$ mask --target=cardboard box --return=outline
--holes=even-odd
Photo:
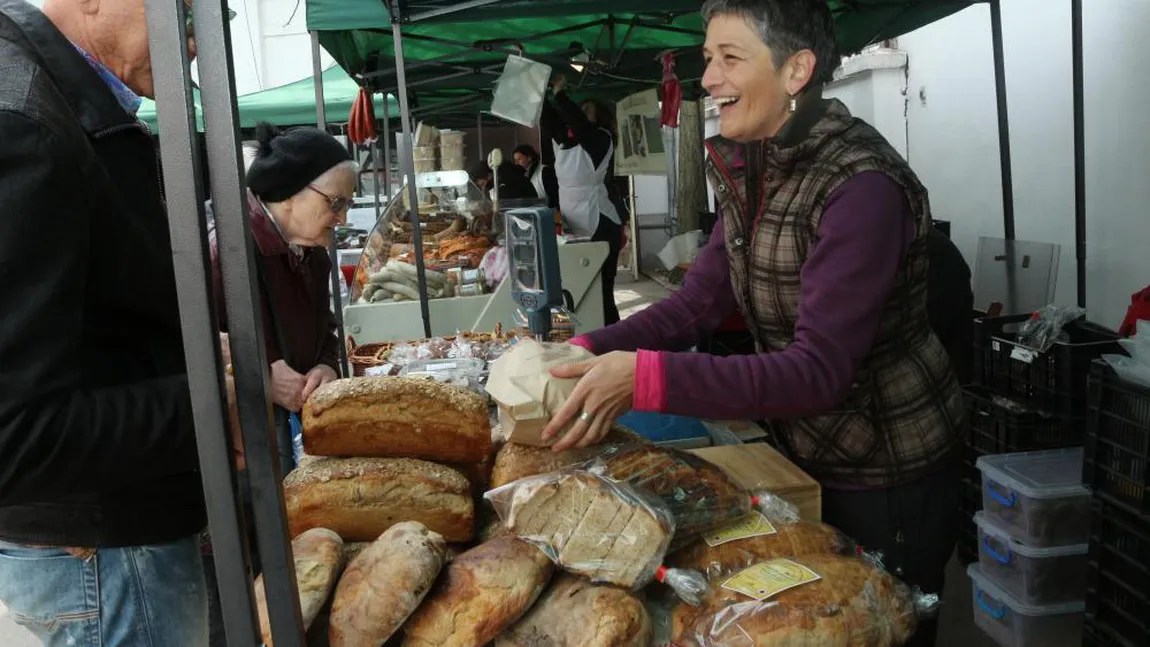
[[[543,441],[542,433],[556,411],[562,407],[577,384],[578,379],[559,379],[550,375],[550,368],[583,361],[595,357],[582,347],[564,343],[540,343],[533,340],[522,340],[493,364],[486,386],[487,392],[499,407],[499,421],[505,438],[516,443],[538,446],[552,444]]]
[[[748,489],[767,489],[777,494],[798,507],[802,520],[821,521],[821,485],[772,447],[763,443],[748,443],[750,444],[718,446],[688,450],[692,453],[720,467],[739,484]]]

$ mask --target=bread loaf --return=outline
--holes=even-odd
[[[486,400],[470,390],[422,379],[390,377],[361,377],[334,381],[317,389],[305,405],[302,416],[304,449],[307,453],[318,456],[374,457],[410,457],[436,461],[481,463],[490,455],[491,432]]]
[[[826,554],[787,558],[815,572],[821,579],[790,588],[760,602],[742,594],[716,586],[712,588],[698,608],[679,603],[672,612],[673,641],[684,647],[715,647],[738,644],[843,647],[891,647],[903,645],[913,633],[915,626],[914,608],[906,588],[887,573],[860,559]]]
[[[329,528],[349,542],[371,541],[395,524],[404,521],[418,521],[452,542],[466,542],[472,539],[474,527],[474,502],[471,496],[471,486],[461,474],[441,465],[413,459],[343,458],[324,458],[311,461],[290,473],[283,483],[289,526],[293,535],[317,527]]]
[[[836,529],[826,524],[798,521],[799,522],[774,524],[777,533],[736,540],[714,546],[708,545],[704,538],[700,538],[686,548],[668,556],[665,562],[672,567],[703,572],[711,580],[723,578],[757,563],[780,557],[803,556],[814,554],[840,554],[850,549],[853,543]]]
[[[664,519],[657,518],[655,510],[641,501],[628,486],[612,483],[587,472],[574,472],[546,475],[511,485],[506,491],[497,491],[496,495],[510,496],[510,502],[502,501],[504,524],[511,532],[541,547],[555,562],[568,571],[586,576],[595,581],[631,588],[640,587],[648,583],[660,565],[670,538],[670,529]]]
[[[343,565],[343,542],[337,534],[325,528],[315,528],[298,535],[291,543],[303,623],[305,630],[310,628],[331,595]],[[262,575],[255,580],[254,589],[261,634],[265,647],[273,647],[264,583]]]
[[[633,445],[614,448],[602,456],[609,474],[615,479],[628,482],[640,490],[660,498],[667,504],[676,523],[675,536],[671,547],[673,551],[690,544],[697,537],[708,531],[736,520],[752,510],[751,494],[733,480],[719,467],[690,453],[674,449],[649,445]]]
[[[549,447],[540,447],[508,442],[501,447],[496,455],[490,479],[490,488],[496,488],[520,479],[541,474],[553,472],[594,459],[612,446],[622,444],[637,444],[646,442],[643,438],[634,432],[616,425],[606,436],[602,445],[579,449],[571,449],[556,453]]]
[[[505,629],[517,621],[535,602],[551,577],[552,563],[538,548],[512,537],[503,537],[478,546],[458,556],[443,572],[426,600],[405,625],[403,647],[475,647],[486,645]]]
[[[495,639],[495,647],[648,647],[653,639],[653,629],[650,616],[641,601],[630,593],[610,586],[596,585],[570,574],[560,574],[524,618]]]
[[[421,603],[444,565],[446,546],[443,537],[414,522],[403,522],[392,527],[355,558],[341,579],[336,589],[330,616],[329,647],[379,647],[396,632]]]

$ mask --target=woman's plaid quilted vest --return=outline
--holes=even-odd
[[[772,432],[796,462],[818,479],[836,483],[875,486],[898,484],[926,474],[959,446],[964,419],[963,397],[945,350],[930,329],[927,312],[928,231],[932,225],[927,193],[905,161],[874,128],[852,117],[844,104],[816,96],[805,99],[782,133],[768,143],[742,147],[721,138],[708,139],[707,172],[721,207],[732,286],[760,352],[780,352],[792,344],[801,294],[800,273],[807,258],[827,199],[845,180],[864,172],[882,172],[903,187],[916,219],[914,239],[902,263],[870,352],[863,360],[849,395],[832,412],[807,418],[770,421]]]

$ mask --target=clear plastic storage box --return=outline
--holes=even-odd
[[[1089,489],[1082,482],[1083,448],[1064,449],[983,456],[978,458],[976,464],[982,475],[983,510],[993,523],[1007,530],[1016,541],[1037,547],[1077,545],[1088,542],[1091,498]]]
[[[1014,540],[1006,529],[998,526],[982,512],[975,514],[974,521],[978,528],[979,562],[984,576],[1024,604],[1035,605],[1082,601],[1085,596],[1089,543],[1057,547],[1035,547]]]
[[[1003,647],[1079,647],[1082,643],[1082,630],[1085,606],[1084,602],[1074,602],[1045,605],[1028,605],[1019,601],[994,584],[982,574],[978,564],[971,564],[967,571],[972,583],[974,623]]]

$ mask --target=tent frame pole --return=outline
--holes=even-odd
[[[1084,113],[1083,11],[1082,0],[1071,0],[1073,92],[1074,161],[1075,243],[1076,257],[1077,303],[1079,307],[1085,308],[1087,303],[1086,248],[1087,231],[1086,210],[1085,134]]]
[[[231,644],[256,644],[259,633],[250,577],[250,562],[244,513],[238,494],[240,489],[228,427],[227,400],[218,331],[217,301],[212,293],[206,216],[204,212],[197,128],[186,40],[185,4],[158,0],[146,0],[146,13],[152,64],[155,75],[157,125],[166,140],[160,152],[165,173],[164,185],[174,264],[179,268],[175,275],[186,366],[201,475],[214,552],[214,560],[225,631]],[[283,588],[283,577],[270,584],[279,598],[290,592]],[[207,21],[197,21],[202,34],[213,28]],[[269,461],[271,456],[249,455],[249,461]],[[282,644],[293,644],[286,634]],[[219,31],[222,22],[213,26]]]
[[[429,10],[424,12],[407,17],[404,22],[411,23],[415,23],[459,12],[491,5],[499,2],[502,0],[469,0],[458,4]]]
[[[1015,240],[1015,220],[1009,121],[1004,53],[1002,20],[1000,0],[989,0],[990,8],[998,125],[1000,166],[1002,190],[1004,238],[1009,241]]]
[[[347,377],[351,376],[347,351],[343,312],[343,279],[340,266],[337,239],[334,232],[328,249],[331,267],[331,301],[337,327],[339,359],[342,376]],[[316,102],[317,128],[326,132],[327,118],[322,73],[323,75],[321,50],[318,31],[309,31],[311,42],[313,77]]]
[[[383,142],[383,158],[382,162],[385,191],[389,202],[391,198],[392,181],[390,172],[391,144],[392,138],[388,94],[383,92],[384,100],[384,116],[382,121],[381,138]],[[377,150],[379,145],[377,140]]]
[[[396,90],[399,102],[401,120],[406,146],[401,162],[408,194],[410,219],[412,226],[412,245],[417,274],[421,315],[426,338],[432,337],[421,229],[419,215],[419,208],[414,159],[415,143],[414,139],[408,93],[408,87],[404,65],[403,37],[398,7],[392,7],[391,12],[393,17],[392,28],[398,86]]]

